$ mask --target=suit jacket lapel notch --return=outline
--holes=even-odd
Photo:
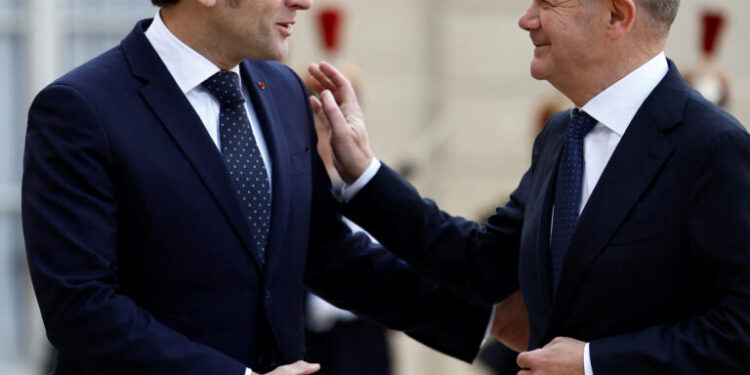
[[[250,235],[249,224],[239,204],[228,176],[228,171],[222,156],[206,131],[200,119],[145,36],[144,32],[150,21],[138,22],[135,29],[122,43],[123,52],[130,64],[133,74],[143,79],[146,83],[139,93],[185,156],[217,203],[255,261],[261,271],[260,260]]]

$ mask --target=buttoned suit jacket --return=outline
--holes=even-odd
[[[224,160],[199,118],[144,35],[150,21],[141,21],[120,45],[52,83],[37,96],[30,108],[23,176],[23,223],[30,271],[49,339],[58,350],[55,374],[243,374],[246,366],[262,372],[305,357],[303,321],[304,283],[320,295],[393,328],[401,329],[440,350],[469,361],[475,356],[489,316],[488,307],[472,307],[415,274],[404,262],[347,229],[340,219],[327,175],[316,151],[316,139],[305,87],[291,69],[274,62],[246,61],[241,64],[241,77],[249,92],[269,150],[272,173],[272,218],[266,260],[262,262],[250,234],[249,224],[233,190]]]
[[[499,301],[520,286],[530,318],[530,349],[541,347],[560,335],[590,342],[592,366],[596,374],[748,374],[750,368],[750,263],[750,138],[741,124],[688,87],[671,61],[668,73],[643,104],[628,127],[583,210],[562,266],[557,294],[553,294],[549,255],[550,233],[557,169],[571,112],[566,111],[551,118],[534,142],[531,165],[506,205],[499,207],[483,226],[447,214],[384,166],[367,186],[346,206],[345,214],[378,238],[383,244],[430,277],[479,302]]]

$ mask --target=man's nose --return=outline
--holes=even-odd
[[[297,8],[295,9],[305,10],[309,9],[312,5],[313,0],[286,0],[286,5],[291,8]]]
[[[539,18],[539,10],[538,6],[533,2],[530,7],[520,16],[518,23],[519,27],[527,31],[536,30],[541,27],[541,22]]]

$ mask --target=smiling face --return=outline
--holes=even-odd
[[[601,47],[606,43],[606,31],[596,25],[601,24],[597,18],[602,12],[602,1],[594,0],[534,0],[519,20],[519,26],[528,31],[535,47],[533,59],[531,63],[531,74],[534,78],[548,81],[565,93],[564,87],[575,84],[576,80],[584,79],[589,68],[604,61]]]
[[[312,0],[217,0],[211,24],[211,31],[214,35],[213,40],[214,46],[209,47],[230,60],[239,61],[243,59],[266,60],[281,60],[286,56],[289,47],[287,38],[291,36],[297,10],[307,10],[311,5]]]

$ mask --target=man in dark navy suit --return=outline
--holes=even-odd
[[[347,196],[346,216],[357,222],[386,246],[432,278],[480,302],[499,301],[520,287],[530,319],[529,350],[517,356],[521,374],[750,374],[750,158],[750,136],[736,120],[689,88],[663,52],[669,28],[677,13],[680,0],[534,0],[518,24],[529,32],[535,48],[530,72],[534,78],[547,80],[575,103],[575,109],[552,116],[534,143],[531,165],[509,200],[482,226],[443,213],[391,170],[372,157],[357,100],[345,78],[328,64],[311,65],[315,88],[323,91],[322,102],[312,101],[333,127],[333,145],[342,177],[362,190]]]
[[[328,178],[316,150],[316,137],[305,87],[290,69],[273,61],[285,56],[297,11],[309,9],[310,0],[153,0],[161,8],[153,20],[140,21],[120,45],[53,82],[38,95],[30,109],[23,177],[23,224],[32,279],[50,341],[58,349],[55,374],[241,374],[245,373],[310,374],[319,366],[299,361],[305,357],[303,312],[304,284],[321,296],[390,327],[402,330],[431,346],[468,361],[475,356],[489,319],[490,307],[473,307],[420,278],[405,263],[363,237],[353,235],[341,220]]]

